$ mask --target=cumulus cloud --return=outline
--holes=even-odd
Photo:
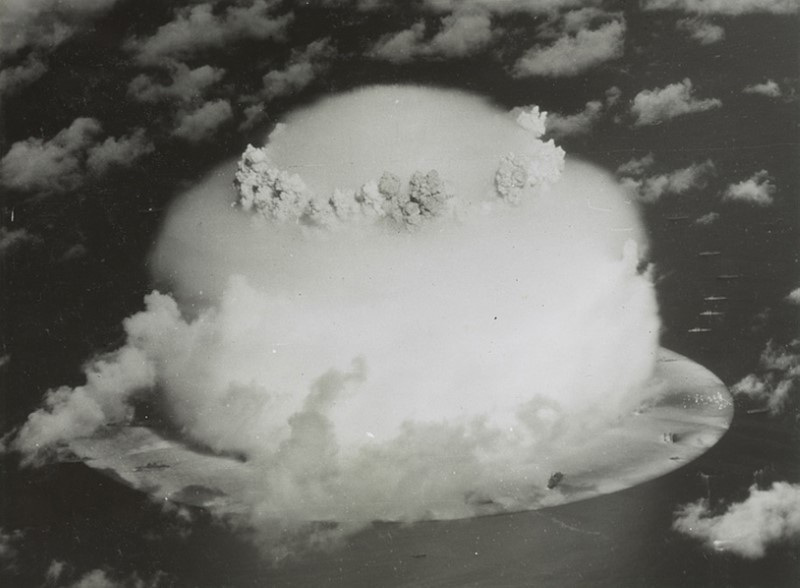
[[[88,170],[95,175],[100,176],[106,173],[111,169],[128,167],[142,157],[153,152],[155,148],[153,144],[147,137],[144,129],[138,128],[130,134],[117,138],[109,137],[101,143],[97,143],[90,148],[87,153],[86,165]]]
[[[67,566],[66,562],[59,560],[52,560],[45,574],[45,579],[44,586],[48,587],[51,586],[55,586],[56,584],[66,571]]]
[[[605,93],[605,102],[597,100],[587,102],[583,110],[579,112],[565,115],[549,112],[546,119],[546,131],[549,136],[561,138],[588,134],[596,124],[602,119],[606,112],[618,102],[621,92],[618,87],[611,87]]]
[[[693,113],[708,111],[722,106],[722,102],[718,99],[712,98],[700,99],[693,96],[693,86],[690,79],[686,78],[681,82],[650,90],[643,90],[634,97],[631,112],[635,118],[635,126],[655,125],[677,117]]]
[[[49,49],[62,43],[81,30],[85,29],[98,17],[106,13],[116,4],[117,0],[5,0],[0,15],[0,58],[30,47],[34,48]]]
[[[602,118],[603,110],[603,103],[599,101],[589,101],[586,105],[583,111],[569,115],[562,115],[555,113],[548,113],[546,126],[548,135],[559,138],[587,134],[598,121]]]
[[[160,63],[167,59],[182,59],[191,57],[201,51],[221,48],[244,39],[265,40],[282,40],[293,17],[292,13],[276,14],[279,3],[271,0],[247,0],[219,9],[219,2],[210,2],[191,5],[176,9],[173,20],[161,26],[152,36],[129,39],[126,44],[129,49],[134,51],[139,61],[146,63]]]
[[[625,23],[620,20],[614,20],[594,30],[583,29],[574,34],[567,34],[548,46],[536,46],[529,50],[515,63],[512,72],[516,77],[541,76],[557,77],[577,75],[606,62],[621,57],[624,51]]]
[[[763,83],[759,83],[747,86],[742,91],[742,93],[766,96],[772,98],[780,98],[782,95],[782,91],[779,85],[774,81],[770,79]]]
[[[720,213],[712,211],[699,217],[694,221],[696,225],[706,226],[710,225],[716,222],[720,217]]]
[[[35,137],[15,143],[0,162],[0,182],[11,189],[48,194],[64,193],[75,189],[82,185],[88,174],[102,175],[114,166],[123,167],[129,166],[142,156],[152,151],[153,147],[141,128],[131,134],[117,138],[109,137],[101,142],[102,128],[99,122],[92,118],[81,117],[47,141]]]
[[[21,530],[6,531],[0,526],[0,564],[4,567],[12,563],[18,552],[18,544],[24,535]]]
[[[750,488],[749,496],[742,502],[729,505],[724,512],[715,515],[706,500],[685,505],[677,511],[672,525],[675,530],[701,540],[711,548],[732,553],[747,559],[757,559],[763,557],[771,545],[797,541],[800,537],[800,486],[776,481],[769,489]]]
[[[497,31],[493,30],[490,16],[484,12],[457,11],[456,13],[443,17],[439,31],[431,38],[427,38],[425,22],[420,21],[403,31],[384,35],[369,52],[372,57],[398,63],[408,62],[420,57],[435,58],[457,58],[467,56],[485,49],[492,41]]]
[[[689,34],[690,37],[702,45],[708,45],[716,43],[724,39],[725,35],[725,29],[721,26],[714,24],[706,19],[698,18],[686,18],[678,21],[676,25],[678,29]]]
[[[385,35],[375,44],[369,52],[369,55],[374,58],[382,59],[396,63],[412,62],[425,46],[424,41],[426,29],[424,22],[419,21],[407,29],[402,31]]]
[[[217,132],[219,128],[233,118],[233,112],[229,100],[219,99],[207,102],[193,111],[183,112],[179,115],[176,126],[171,135],[190,142],[197,142],[210,139]]]
[[[289,61],[283,69],[270,71],[263,78],[263,88],[260,94],[267,100],[289,95],[300,91],[312,83],[320,74],[326,70],[330,61],[335,55],[335,50],[329,38],[325,38],[312,42],[302,51],[293,51]]]
[[[620,165],[617,169],[617,174],[621,176],[636,177],[641,177],[649,169],[654,165],[654,157],[652,153],[650,153],[640,158],[634,158]]]
[[[707,186],[709,179],[714,175],[716,170],[712,160],[699,163],[694,163],[684,168],[678,169],[671,172],[655,175],[636,177],[624,177],[621,181],[622,185],[637,195],[640,200],[647,202],[655,202],[666,194],[678,195],[701,189]],[[637,169],[636,161],[623,164],[622,168],[640,174],[646,169],[640,165],[643,161],[639,160],[640,169]]]
[[[796,305],[800,305],[800,286],[792,291],[787,295],[786,300],[790,303]]]
[[[42,59],[37,55],[32,53],[27,57],[25,61],[15,66],[9,66],[0,70],[0,96],[13,94],[43,76],[47,71],[47,67]]]
[[[748,375],[732,387],[734,394],[744,395],[765,404],[773,415],[781,414],[797,404],[800,387],[800,339],[796,339],[785,345],[781,345],[773,341],[769,342],[761,354],[758,371]],[[788,296],[794,296],[794,292]]]
[[[201,98],[206,91],[221,80],[226,73],[224,69],[205,65],[190,69],[186,64],[178,62],[170,62],[168,68],[171,79],[168,84],[163,84],[155,80],[152,76],[145,74],[140,74],[131,81],[128,88],[129,94],[137,100],[143,102],[155,102],[163,100],[176,100],[185,102]]]
[[[267,116],[265,105],[262,101],[245,106],[243,109],[244,120],[239,124],[239,130],[249,130],[266,120]]]
[[[77,119],[67,128],[62,130],[49,141],[33,138],[15,143],[0,162],[0,181],[10,189],[48,193],[61,193],[77,188],[83,181],[85,160],[88,149],[93,146],[102,131],[100,123],[96,119],[82,117]]]
[[[761,206],[766,206],[773,203],[773,197],[777,189],[773,182],[769,173],[765,170],[760,170],[747,179],[737,183],[729,185],[723,194],[723,200],[728,201],[732,201],[745,202]]]
[[[25,228],[13,229],[9,229],[5,227],[0,227],[0,260],[4,256],[23,247],[40,244],[44,242],[40,237],[29,232]]]
[[[588,5],[561,13],[557,13],[550,17],[550,22],[539,28],[539,32],[545,34],[551,29],[559,29],[566,32],[575,33],[601,23],[622,18],[622,13],[618,12],[609,12],[601,8],[598,2],[596,6]]]
[[[145,581],[136,574],[124,576],[101,568],[98,568],[85,573],[74,582],[69,584],[66,588],[156,588],[161,585],[162,573],[156,573],[150,581]],[[60,575],[64,570],[58,570]]]
[[[702,14],[715,14],[732,16],[756,13],[789,14],[796,13],[800,8],[795,0],[643,0],[642,9],[648,11],[668,10],[681,11]]]

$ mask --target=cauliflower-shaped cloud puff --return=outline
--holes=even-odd
[[[357,190],[335,189],[328,199],[311,191],[300,176],[275,167],[270,161],[267,149],[260,149],[249,145],[239,162],[234,182],[238,195],[237,205],[244,210],[256,213],[272,222],[293,222],[304,226],[330,228],[343,224],[380,220],[405,228],[412,228],[419,225],[425,220],[442,216],[449,210],[448,202],[453,196],[452,191],[435,170],[414,173],[405,188],[399,176],[385,171],[379,181],[366,183]]]
[[[357,187],[334,187],[328,194],[312,190],[302,176],[282,169],[273,156],[273,148],[269,143],[260,149],[249,145],[239,161],[234,183],[238,193],[237,203],[240,208],[256,213],[268,221],[282,223],[291,222],[302,226],[330,229],[343,226],[378,222],[396,229],[414,229],[439,217],[448,216],[464,205],[464,197],[435,169],[414,172],[405,178],[393,171],[384,170],[378,180],[372,179]],[[485,196],[490,201],[495,198],[513,205],[518,204],[529,194],[558,180],[564,165],[564,152],[551,141],[544,142],[539,139],[545,131],[546,113],[535,107],[514,109],[511,113],[517,128],[524,128],[525,142],[520,151],[518,142],[514,151],[499,155],[490,190]],[[287,125],[280,125],[270,139],[280,139],[287,131]]]

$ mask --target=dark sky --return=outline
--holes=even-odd
[[[250,142],[259,142],[287,111],[329,94],[366,84],[406,83],[457,88],[483,95],[504,109],[535,104],[552,114],[547,133],[568,152],[615,172],[639,203],[651,241],[650,255],[663,324],[662,344],[701,362],[739,393],[733,431],[702,462],[628,497],[652,518],[638,531],[649,549],[664,550],[665,564],[642,558],[645,549],[620,533],[591,546],[553,528],[556,544],[588,561],[602,561],[598,548],[617,562],[587,566],[588,585],[792,585],[800,569],[796,553],[800,524],[769,543],[766,555],[749,559],[711,549],[701,539],[672,531],[670,518],[679,506],[703,498],[698,471],[713,471],[720,476],[716,515],[732,503],[745,503],[756,469],[765,494],[786,482],[786,495],[764,494],[780,508],[799,508],[798,433],[800,262],[797,227],[800,220],[800,40],[795,0],[644,0],[637,2],[562,0],[417,0],[405,3],[376,0],[284,2],[277,0],[18,0],[0,8],[0,433],[7,444],[50,389],[81,384],[86,360],[119,346],[124,337],[120,321],[141,308],[143,296],[153,288],[146,261],[170,201],[218,163],[239,155]],[[11,586],[244,586],[293,581],[291,574],[273,577],[250,541],[200,512],[166,509],[77,463],[20,468],[18,453],[6,451],[0,468],[0,576]],[[610,533],[613,519],[595,520],[581,508],[563,515]],[[552,584],[575,563],[558,559],[538,581]],[[595,506],[636,524],[612,496]],[[507,568],[522,551],[497,549],[494,565]],[[462,580],[493,585],[485,568]],[[330,561],[317,560],[321,575],[296,582],[321,582]],[[379,585],[390,578],[361,576],[364,585]],[[489,531],[466,527],[466,537]]]

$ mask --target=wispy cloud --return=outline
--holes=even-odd
[[[630,113],[635,117],[634,126],[643,126],[659,124],[672,119],[694,113],[703,112],[721,107],[722,103],[718,98],[695,98],[691,80],[687,78],[681,82],[670,84],[665,87],[641,91],[634,98]]]

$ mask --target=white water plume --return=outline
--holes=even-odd
[[[244,177],[237,208],[232,163],[222,166],[176,202],[153,254],[154,273],[175,295],[151,294],[143,311],[126,320],[127,342],[122,350],[97,360],[106,368],[120,358],[147,364],[139,380],[108,369],[81,388],[60,390],[60,397],[31,417],[16,444],[31,451],[57,415],[80,413],[69,401],[94,402],[90,423],[101,423],[144,388],[159,397],[174,424],[190,438],[216,450],[243,453],[254,467],[246,506],[255,519],[291,522],[338,521],[355,526],[378,520],[466,517],[489,510],[522,509],[540,499],[558,458],[643,401],[642,390],[655,365],[659,326],[653,286],[637,269],[644,239],[637,213],[611,177],[590,165],[568,160],[560,176],[562,151],[538,139],[544,127],[534,111],[516,118],[475,97],[452,91],[390,86],[367,89],[324,100],[291,114],[270,138],[266,150],[249,152],[269,178],[260,188]],[[399,191],[433,169],[447,191],[447,205],[439,216],[417,223],[427,209]],[[374,194],[386,171],[397,178],[402,215],[377,198],[384,210],[366,223],[364,194]],[[280,215],[245,200],[247,189],[282,206]],[[124,390],[111,393],[109,382],[122,381]],[[316,222],[312,215],[332,216],[333,222]],[[68,438],[62,416],[57,437]],[[415,218],[410,230],[398,220]]]

